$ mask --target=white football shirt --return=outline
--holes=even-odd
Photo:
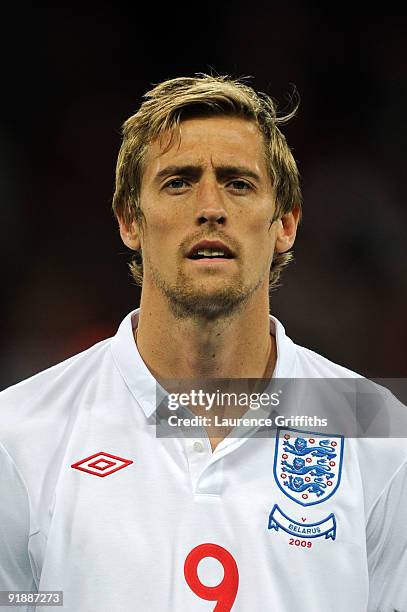
[[[36,609],[70,612],[210,612],[316,611],[347,612],[407,610],[407,451],[405,439],[329,439],[328,447],[317,437],[312,441],[321,460],[321,479],[314,478],[313,504],[306,504],[305,476],[297,493],[292,489],[297,473],[307,474],[308,449],[300,449],[299,434],[286,430],[284,438],[225,438],[213,452],[204,428],[197,438],[156,438],[156,382],[139,355],[133,336],[139,313],[138,309],[126,316],[115,336],[0,393],[0,590],[63,591],[64,605]],[[277,319],[270,316],[270,332],[276,336],[277,358],[274,378],[345,378],[357,375],[292,342]],[[332,491],[319,502],[318,486],[327,488],[326,465],[337,464],[342,461]],[[288,471],[272,470],[276,456],[288,458]]]

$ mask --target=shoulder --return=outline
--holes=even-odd
[[[297,360],[297,378],[316,378],[327,379],[327,383],[320,383],[333,391],[350,394],[359,419],[366,416],[369,411],[372,416],[376,422],[376,430],[368,430],[372,435],[380,437],[396,437],[403,438],[403,446],[405,447],[404,437],[407,433],[407,408],[394,394],[388,386],[392,381],[391,379],[370,379],[307,348],[295,344]]]
[[[111,338],[96,344],[88,349],[7,389],[0,393],[0,417],[1,421],[0,436],[0,472],[6,470],[9,475],[9,490],[20,499],[25,494],[33,510],[30,529],[37,529],[36,513],[43,503],[47,505],[51,503],[51,499],[65,455],[75,435],[81,435],[86,429],[90,413],[104,404],[107,390],[117,386],[112,383],[118,375],[112,364],[111,349]]]
[[[53,423],[57,422],[61,423],[69,417],[69,412],[75,405],[75,401],[79,394],[95,380],[100,377],[107,362],[111,363],[109,338],[70,358],[32,376],[0,392],[0,416],[2,424],[0,435],[0,441],[7,446],[8,438],[17,436],[21,439],[25,435],[31,437],[36,434],[37,430],[44,432],[49,430]]]

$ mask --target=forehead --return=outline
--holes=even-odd
[[[170,134],[164,134],[162,138],[156,138],[149,146],[145,157],[144,170],[144,178],[151,178],[164,167],[170,163],[174,164],[197,163],[204,165],[211,163],[216,164],[230,164],[236,166],[245,166],[260,174],[267,175],[265,148],[263,136],[255,122],[237,117],[219,116],[212,117],[190,118],[180,122],[179,130],[174,132],[170,146],[168,146]]]

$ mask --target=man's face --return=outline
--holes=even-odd
[[[266,166],[263,138],[254,122],[234,117],[220,116],[216,117],[187,119],[181,122],[181,138],[175,137],[170,148],[165,152],[165,139],[161,147],[158,139],[151,144],[147,153],[141,187],[140,205],[146,221],[140,236],[144,271],[143,287],[155,286],[166,296],[173,311],[178,317],[197,316],[209,319],[226,315],[248,301],[253,294],[262,288],[267,292],[269,272],[276,240],[276,228],[270,223],[275,209],[274,194]]]

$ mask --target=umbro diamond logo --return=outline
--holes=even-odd
[[[71,465],[71,467],[97,476],[104,477],[109,475],[133,463],[133,461],[126,459],[104,452],[99,452],[90,456]]]

